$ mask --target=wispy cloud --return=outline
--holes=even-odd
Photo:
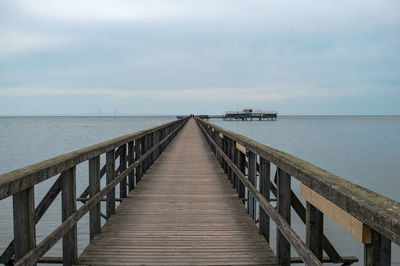
[[[0,28],[0,57],[4,57],[22,53],[27,52],[49,49],[50,48],[55,48],[59,49],[75,40],[73,38],[65,35],[51,34],[46,33],[30,32],[26,30],[22,30],[8,29]]]
[[[301,98],[315,99],[322,98],[333,98],[353,95],[357,94],[353,91],[343,90],[333,91],[328,89],[314,88],[292,88],[280,85],[269,88],[214,88],[192,89],[175,89],[153,90],[131,90],[109,89],[71,89],[49,88],[6,88],[0,89],[0,96],[15,96],[20,97],[35,96],[74,95],[101,95],[116,98],[127,98],[136,97],[150,99],[173,100],[189,100],[213,102],[217,102],[222,100],[227,101],[244,101],[249,102],[254,101],[279,100]]]

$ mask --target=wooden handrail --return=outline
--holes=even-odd
[[[294,247],[304,262],[308,265],[318,266],[323,265],[314,254],[307,248],[305,244],[301,239],[285,220],[282,217],[278,212],[265,198],[256,188],[246,177],[246,176],[235,164],[228,156],[219,146],[207,133],[203,127],[200,127],[205,134],[208,138],[208,139],[217,150],[219,154],[223,157],[225,161],[231,168],[244,184],[247,188],[257,200],[262,208],[271,216],[277,225],[280,230],[291,243]]]
[[[367,189],[353,183],[294,156],[245,137],[198,118],[197,121],[204,126],[209,127],[240,144],[255,153],[271,162],[284,171],[321,195],[375,230],[400,246],[400,203]]]
[[[347,265],[356,262],[357,258],[341,257],[330,243],[323,233],[323,215],[327,215],[365,244],[365,265],[390,265],[391,251],[391,241],[399,245],[400,237],[400,207],[399,203],[348,181],[296,157],[217,126],[197,117],[196,119],[217,158],[232,184],[237,189],[240,198],[245,198],[244,187],[248,188],[246,206],[253,219],[259,223],[260,232],[269,242],[269,218],[273,218],[279,229],[277,233],[277,252],[278,262],[283,265],[289,265],[291,261],[289,241],[295,248],[304,262],[309,265],[317,265],[313,257],[308,254],[309,250],[316,255],[318,261],[323,261],[323,250],[327,253],[331,261],[341,262]],[[301,241],[290,227],[290,205],[295,210],[306,225],[306,246],[296,241]],[[306,200],[306,209],[291,189],[291,176],[301,181],[301,194]],[[270,178],[270,163],[275,165],[277,169],[274,181],[277,186],[272,185]],[[270,204],[270,190],[275,194],[277,201],[277,212]],[[260,204],[260,218],[256,220],[255,213],[255,200]],[[260,192],[256,188],[256,179],[257,173],[260,177]],[[339,220],[338,215],[344,218]]]
[[[166,141],[175,133],[181,128],[182,124],[180,126],[170,133],[161,141],[155,145],[137,160],[122,172],[110,183],[93,196],[75,212],[71,215],[59,226],[39,244],[31,250],[15,264],[16,266],[23,265],[34,265],[37,260],[41,257],[65,235],[69,232],[76,223],[91,209],[98,203],[100,202],[107,193],[113,190],[115,186],[119,184],[121,180],[127,176],[131,172],[141,163],[145,160],[161,145]]]
[[[116,148],[129,142],[154,132],[158,130],[187,119],[183,118],[182,120],[172,121],[168,123],[148,129],[125,135],[106,141],[84,148],[61,155],[49,159],[41,162],[37,163],[0,175],[0,200],[33,186],[80,163],[88,160],[106,152]]]
[[[0,175],[0,187],[1,199],[13,195],[14,221],[14,239],[0,257],[0,263],[8,264],[15,260],[17,265],[33,265],[58,241],[63,237],[63,257],[65,265],[75,264],[77,260],[77,246],[76,223],[83,215],[90,211],[90,228],[91,238],[101,231],[100,217],[107,218],[114,213],[116,199],[114,190],[118,182],[126,192],[121,196],[126,198],[127,190],[127,177],[129,177],[129,191],[134,188],[133,181],[139,182],[141,174],[145,172],[166,146],[189,119],[185,118],[152,128],[123,136],[47,160],[42,162]],[[62,224],[36,246],[35,225],[52,203],[60,190],[62,195],[61,199],[62,207]],[[90,197],[83,201],[83,206],[76,210],[76,166],[85,160],[89,160],[89,186],[83,194]],[[35,210],[34,208],[33,189],[34,185],[61,172],[61,174]],[[104,200],[104,195],[107,202],[107,217],[100,213],[100,201]],[[103,152],[107,154],[107,163],[100,171],[100,156]],[[100,177],[107,174],[107,185],[100,190]],[[120,157],[120,168],[115,169],[115,160]]]

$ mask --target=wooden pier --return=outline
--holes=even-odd
[[[359,260],[354,257],[340,255],[325,235],[323,229],[324,215],[329,217],[360,241],[365,250],[364,265],[391,265],[391,243],[400,245],[400,204],[343,179],[300,159],[197,118],[185,118],[146,130],[123,136],[7,173],[0,176],[0,200],[12,195],[14,212],[14,238],[0,257],[0,263],[7,265],[34,265],[39,262],[56,263],[67,265],[286,265],[303,262],[308,265],[321,265],[327,261],[347,266]],[[58,195],[61,194],[61,224],[39,243],[36,243],[35,227]],[[77,251],[77,222],[89,212],[90,243],[80,255]],[[76,167],[87,160],[89,185],[80,196],[76,195]],[[37,205],[34,201],[34,185],[54,176],[59,176]],[[290,225],[291,211],[295,212],[304,223],[306,232],[305,242]],[[62,241],[63,251],[62,257],[48,257],[44,256],[58,241]],[[269,248],[271,222],[277,226],[276,251]],[[300,195],[296,195],[291,188],[291,178],[301,181]],[[299,257],[291,256],[291,246],[297,251]],[[300,196],[307,200],[305,207],[300,200]],[[107,183],[102,186],[100,180],[104,177]],[[105,226],[101,227],[101,218],[106,220]],[[100,201],[106,201],[105,208],[101,206]],[[118,197],[115,189],[119,185]],[[83,204],[77,207],[77,201]],[[117,208],[115,202],[121,202]]]
[[[95,237],[80,257],[80,263],[92,265],[121,265],[125,264],[152,265],[276,265],[276,258],[263,237],[259,234],[256,226],[248,215],[244,206],[214,157],[194,120],[190,120],[156,162],[152,165],[136,188],[130,193],[104,227],[101,234]]]

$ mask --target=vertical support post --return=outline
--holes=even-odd
[[[232,151],[233,161],[236,166],[238,166],[238,150],[236,148],[236,142],[232,140]],[[238,193],[238,178],[237,174],[233,171],[232,170],[233,178],[233,186],[236,190]]]
[[[291,218],[290,215],[291,191],[291,180],[289,175],[282,170],[278,168],[277,183],[277,208],[278,212],[288,223],[290,225]],[[284,266],[289,265],[291,260],[290,253],[290,244],[283,234],[277,228],[277,242],[276,246],[277,250],[278,263]]]
[[[120,167],[120,173],[122,173],[126,168],[127,159],[126,156],[126,146],[125,144],[120,147],[120,164],[119,169]],[[126,198],[127,196],[127,178],[126,176],[122,178],[120,182],[120,198]]]
[[[141,139],[136,139],[135,142],[135,161],[136,161],[140,158],[141,154]],[[136,182],[135,187],[138,181],[139,183],[141,176],[142,165],[141,163],[136,167],[135,172]]]
[[[63,172],[61,178],[61,190],[62,212],[62,223],[71,215],[76,211],[76,166]],[[63,236],[62,242],[63,250],[63,265],[70,265],[77,264],[78,260],[77,245],[77,225],[75,224],[67,234]]]
[[[260,158],[260,192],[265,198],[269,203],[270,200],[270,162],[261,157]],[[269,244],[270,238],[270,218],[264,210],[260,207],[260,235],[261,233]]]
[[[111,183],[114,179],[115,175],[115,150],[113,149],[106,153],[106,184],[107,184]],[[113,190],[106,194],[106,215],[107,219],[112,215],[115,213],[115,189],[111,189]]]
[[[234,144],[233,140],[229,139],[228,142],[228,151],[229,157],[234,163]],[[234,183],[234,172],[231,167],[228,166],[228,169],[229,179],[231,182],[233,187],[235,186]]]
[[[89,160],[89,193],[90,199],[100,191],[100,156],[97,156]],[[101,206],[99,201],[95,206],[91,208],[89,212],[90,228],[90,240],[92,240],[96,234],[101,233],[101,214],[100,210]]]
[[[34,186],[28,188],[13,195],[13,209],[14,231],[14,247],[15,261],[18,261],[20,259],[33,248],[35,247],[36,243],[35,222],[34,224],[33,215],[35,210],[34,203]]]
[[[141,155],[144,155],[146,151],[146,136],[143,136],[141,139]],[[141,164],[141,174],[145,173],[146,169],[145,168],[146,163],[146,159],[144,159]]]
[[[248,153],[248,178],[251,183],[255,186],[256,186],[256,154],[250,151]],[[255,206],[256,206],[254,197],[249,191],[248,198],[248,211],[251,217],[252,217],[254,221],[256,217],[256,213]]]
[[[364,266],[387,266],[391,265],[391,241],[384,236],[372,229],[372,244],[364,244]]]
[[[318,259],[322,262],[323,258],[323,213],[321,212],[311,204],[308,201],[306,204],[306,244],[309,249],[315,254]]]
[[[133,141],[132,141],[128,143],[128,164],[129,166],[133,164],[134,162],[134,145]],[[135,182],[134,178],[135,178],[134,174],[134,170],[133,170],[129,173],[128,177],[129,181],[129,191],[133,190],[135,186]]]
[[[239,165],[239,169],[241,170],[244,175],[245,173],[245,157],[246,155],[242,153],[242,152],[238,150]],[[242,181],[239,178],[238,184],[239,182],[239,198],[245,198],[245,187]]]

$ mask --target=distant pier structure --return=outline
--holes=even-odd
[[[197,115],[195,116],[205,120],[214,119],[235,120],[240,120],[245,121],[249,120],[251,121],[255,120],[264,121],[264,120],[269,121],[276,121],[277,119],[278,112],[273,111],[269,111],[255,110],[251,108],[247,108],[249,109],[244,109],[241,111],[236,112],[234,111],[228,111],[223,115]],[[178,120],[180,118],[186,117],[187,116],[177,116]]]

